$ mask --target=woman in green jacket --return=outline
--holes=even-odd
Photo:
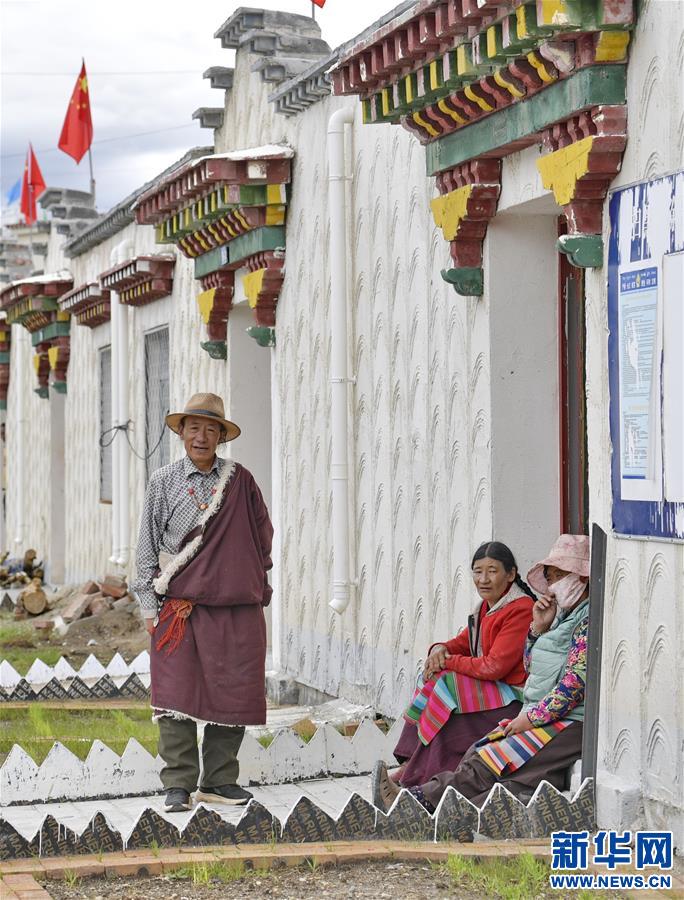
[[[536,564],[527,575],[527,581],[538,594],[525,647],[524,662],[528,676],[523,695],[523,708],[513,720],[501,720],[498,727],[473,745],[455,770],[439,773],[424,784],[409,789],[430,812],[434,811],[444,791],[451,786],[478,805],[482,804],[495,784],[500,783],[521,799],[528,798],[543,779],[560,789],[564,787],[567,770],[581,755],[584,708],[588,614],[589,538],[583,535],[561,535],[547,558]],[[387,800],[385,812],[400,788],[387,780],[382,793]]]

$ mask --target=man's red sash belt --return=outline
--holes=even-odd
[[[174,652],[179,646],[183,639],[186,627],[186,621],[193,609],[193,604],[190,600],[178,599],[169,599],[164,602],[159,618],[159,626],[172,619],[171,623],[156,644],[157,651],[161,651],[165,646],[167,656]]]

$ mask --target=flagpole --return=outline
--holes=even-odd
[[[93,200],[93,205],[95,205],[95,182],[93,173],[93,169],[91,148],[89,146],[88,151],[88,155],[90,174],[90,192],[92,196]]]
[[[33,153],[31,143],[29,143],[29,151],[27,159],[27,170],[28,178],[27,182],[28,196],[28,208],[30,217],[34,209],[35,202],[34,197],[33,177],[32,166]],[[27,222],[29,233],[29,247],[31,266],[31,272],[35,271],[34,270],[33,233],[34,222]]]
[[[315,9],[315,4],[312,0],[311,7],[312,5],[312,18],[315,22],[316,18]]]
[[[33,237],[34,232],[34,222],[28,223],[29,239],[29,247],[31,267],[31,275],[35,269],[34,262]],[[29,198],[29,211],[33,210],[34,200],[34,190],[33,185],[29,182],[28,188]],[[30,171],[30,162],[29,164],[29,173]]]

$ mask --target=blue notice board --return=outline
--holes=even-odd
[[[608,260],[609,372],[610,402],[612,509],[613,529],[619,534],[684,540],[684,171],[613,192],[610,201],[610,236]]]

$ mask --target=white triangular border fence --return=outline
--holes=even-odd
[[[74,669],[68,661],[62,656],[52,668],[37,658],[30,666],[25,676],[21,676],[7,660],[0,661],[0,702],[16,699],[30,700],[39,698],[40,693],[46,694],[65,695],[65,699],[87,699],[91,694],[94,699],[101,697],[106,685],[107,693],[112,693],[108,677],[114,687],[113,697],[135,675],[145,690],[150,690],[150,659],[148,651],[142,651],[130,664],[126,663],[120,653],[116,652],[106,667],[93,654],[89,655],[78,670]],[[18,687],[22,695],[19,699],[12,696]],[[30,693],[26,692],[21,685],[28,685]]]
[[[312,816],[330,827],[330,840],[339,840],[338,827],[344,823],[348,810],[355,819],[360,805],[366,812],[366,825],[357,831],[358,818],[354,823],[352,839],[362,840],[379,836],[409,841],[452,840],[450,836],[462,824],[465,829],[463,840],[470,841],[475,837],[496,837],[488,832],[485,813],[491,804],[496,804],[504,816],[510,810],[519,810],[525,838],[546,838],[555,830],[581,830],[594,825],[593,780],[588,777],[571,797],[561,793],[544,780],[527,804],[523,804],[500,784],[494,785],[481,810],[452,788],[448,788],[436,811],[431,815],[407,790],[402,790],[387,813],[380,811],[358,794],[351,795],[337,815],[331,815],[309,797],[301,795],[292,805],[282,823],[262,804],[253,800],[245,807],[239,821],[227,823],[228,828],[239,829],[259,815],[272,818],[274,839],[289,841],[294,833],[307,835]],[[114,813],[99,812],[108,828],[121,839],[125,850],[142,819],[155,816],[175,844],[184,843],[196,816],[209,807],[199,804],[186,814],[165,814],[153,809],[146,798],[141,798],[139,809],[132,816],[129,805],[123,822],[117,827],[113,820]],[[37,842],[39,855],[42,855],[42,832],[47,823],[48,813],[38,821],[5,810],[0,817],[0,837],[12,830],[29,843]],[[99,811],[91,809],[87,824],[75,828],[73,818],[69,813],[67,821],[61,821],[59,811],[53,815],[58,830],[70,829],[78,845],[87,830],[93,826]],[[264,839],[256,834],[252,839],[260,842]],[[69,852],[79,852],[77,846],[70,848]],[[12,843],[7,840],[7,847],[12,851]],[[317,835],[303,840],[317,840]],[[522,837],[519,833],[508,837]]]
[[[143,795],[163,791],[159,774],[163,764],[160,757],[154,757],[134,739],[130,739],[122,755],[117,754],[98,739],[93,742],[84,761],[60,743],[55,742],[42,764],[38,765],[19,745],[14,745],[0,769],[0,803],[5,806],[62,800],[67,801]],[[352,737],[345,737],[331,724],[323,724],[317,728],[311,740],[306,742],[290,728],[279,729],[266,748],[248,728],[238,754],[241,785],[282,784],[331,775],[367,774],[379,758],[393,764],[393,754],[403,723],[398,719],[386,734],[371,719],[363,719]]]

